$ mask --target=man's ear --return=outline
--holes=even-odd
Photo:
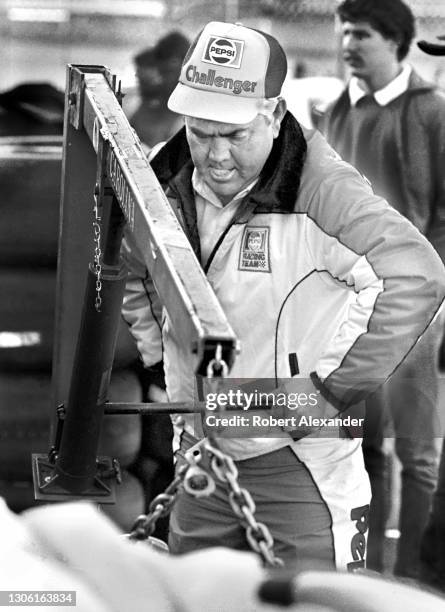
[[[287,105],[285,100],[280,97],[273,113],[272,123],[273,133],[273,137],[276,138],[279,134],[281,122],[287,110]]]
[[[401,40],[398,38],[396,39],[389,39],[391,44],[392,50],[397,57],[398,51],[399,49],[401,44]]]

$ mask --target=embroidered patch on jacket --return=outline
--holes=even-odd
[[[265,272],[270,272],[269,241],[269,227],[246,227],[243,234],[239,262],[239,270]]]

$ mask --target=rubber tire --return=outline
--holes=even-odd
[[[122,469],[128,466],[135,460],[139,453],[141,441],[141,419],[139,415],[105,415],[103,422],[98,454],[117,458]],[[142,392],[139,380],[135,373],[129,370],[120,370],[112,373],[109,389],[108,398],[109,402],[124,402],[133,403],[142,401]]]
[[[0,268],[0,285],[2,289],[2,299],[0,303],[0,332],[13,332],[20,334],[31,332],[39,335],[39,339],[27,345],[13,347],[0,345],[0,370],[13,372],[22,371],[50,371],[52,361],[55,315],[56,272],[52,270],[23,268],[17,269],[10,269]],[[139,355],[134,341],[124,320],[120,318],[114,361],[114,369],[125,368],[137,362]]]
[[[116,504],[98,504],[102,511],[125,533],[130,531],[137,517],[145,511],[145,501],[143,488],[138,479],[128,472],[124,470],[122,472],[122,484],[115,484],[116,500]],[[4,498],[9,508],[16,513],[45,503],[34,500],[34,490],[32,480],[12,480],[0,479],[0,496]]]
[[[52,442],[50,438],[51,406],[51,378],[49,374],[18,374],[2,373],[0,379],[0,479],[11,480],[32,480],[31,453],[47,453]],[[141,423],[139,415],[105,415],[103,422],[98,454],[116,458],[123,468],[133,462],[139,451],[141,436]],[[110,401],[126,401],[131,402],[140,401],[141,393],[140,384],[136,375],[130,371],[125,370],[113,373],[108,396]]]
[[[56,266],[58,247],[60,193],[62,148],[60,138],[48,139],[32,142],[21,137],[16,137],[17,149],[13,154],[13,145],[7,144],[0,137],[0,168],[2,196],[2,221],[0,225],[0,260],[3,265],[14,266],[33,265]]]
[[[121,529],[123,533],[129,533],[131,530],[137,517],[144,512],[145,506],[145,501],[143,488],[138,479],[127,471],[122,470],[122,483],[116,486],[116,504],[101,504],[100,507],[105,514]]]

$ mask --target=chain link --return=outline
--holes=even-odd
[[[101,259],[102,255],[101,248],[101,218],[99,215],[98,206],[95,204],[94,211],[95,216],[93,223],[94,241],[95,245],[94,254],[94,270],[96,277],[96,287],[95,308],[98,313],[101,311],[102,299],[101,295],[102,285],[102,268]]]
[[[177,473],[174,479],[162,494],[158,495],[150,502],[148,514],[140,515],[136,520],[131,531],[127,537],[131,540],[144,540],[151,536],[154,531],[158,519],[169,514],[173,505],[174,505],[179,487],[183,481],[189,466],[188,462],[178,468]]]
[[[273,553],[273,537],[265,524],[257,521],[255,517],[256,505],[248,490],[240,486],[238,479],[238,470],[234,461],[231,457],[219,449],[214,435],[208,436],[194,447],[193,453],[188,451],[185,456],[186,463],[179,467],[175,478],[163,493],[154,498],[149,506],[149,514],[141,515],[136,519],[131,532],[127,537],[133,540],[140,540],[149,538],[153,533],[158,519],[168,514],[175,502],[180,485],[184,482],[184,487],[188,493],[197,497],[210,495],[214,491],[215,487],[212,477],[199,465],[203,458],[203,450],[207,453],[210,463],[210,469],[220,481],[229,484],[229,502],[234,513],[246,531],[246,538],[252,550],[261,556],[265,563],[273,567],[283,567],[283,561]],[[228,368],[222,357],[222,348],[219,343],[216,348],[215,357],[209,362],[207,370],[207,378],[211,387],[217,388],[227,374]]]
[[[228,483],[230,489],[229,496],[229,502],[234,513],[246,530],[246,537],[249,544],[253,551],[259,554],[268,565],[275,567],[283,567],[283,561],[278,557],[276,557],[273,551],[273,538],[269,530],[265,524],[257,521],[254,515],[256,510],[255,502],[247,489],[241,487],[238,480],[238,470],[233,459],[214,446],[209,442],[205,442],[205,450],[212,456],[211,463],[211,468],[219,480]]]
[[[261,556],[266,564],[273,567],[283,567],[283,561],[273,553],[273,537],[265,524],[257,521],[254,515],[256,510],[255,502],[247,489],[240,487],[238,479],[238,471],[232,458],[221,451],[207,441],[202,441],[202,446],[211,458],[210,466],[211,470],[219,480],[230,485],[229,502],[234,513],[246,531],[246,538],[252,550]],[[163,493],[155,497],[149,505],[149,511],[147,515],[140,515],[136,520],[131,531],[127,536],[129,540],[147,540],[153,533],[158,519],[169,514],[175,502],[179,488],[186,477],[188,470],[196,467],[200,459],[193,461],[187,456],[187,462],[178,468],[176,477]],[[190,494],[200,496],[199,492],[195,493],[189,489]]]
[[[207,366],[207,381],[209,392],[217,396],[223,387],[224,381],[228,374],[228,365],[222,358],[222,344],[217,344],[215,351],[215,357],[211,360],[209,362]],[[205,427],[203,422],[203,429],[206,436],[212,443],[212,444],[217,447],[216,434],[221,431],[220,426],[209,428]],[[222,410],[219,405],[218,411]]]

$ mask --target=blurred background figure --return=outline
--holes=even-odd
[[[173,31],[160,39],[154,47],[143,50],[134,57],[136,73],[141,101],[139,106],[130,117],[130,122],[141,140],[150,149],[156,144],[166,140],[176,132],[182,125],[182,119],[170,111],[167,107],[167,100],[176,83],[183,59],[189,46],[189,40],[178,31]]]
[[[329,105],[333,103],[338,97],[343,90],[344,84],[342,80],[335,76],[315,76],[297,76],[294,78],[287,77],[283,85],[282,94],[287,103],[288,109],[297,119],[301,124],[308,128],[318,128],[324,114]],[[295,74],[305,75],[305,71],[302,67],[302,63],[298,62]]]
[[[405,61],[415,34],[415,19],[408,5],[400,0],[345,0],[336,8],[340,20],[343,59],[352,76],[343,92],[327,113],[325,129],[328,141],[345,160],[351,163],[370,180],[375,192],[388,200],[393,207],[406,217],[433,243],[444,261],[445,257],[445,187],[443,179],[445,160],[445,98],[435,85],[426,81]],[[368,567],[377,571],[384,571],[384,537],[389,503],[387,458],[384,448],[384,436],[389,434],[386,422],[390,421],[395,439],[395,451],[402,465],[401,509],[399,523],[400,535],[394,574],[416,579],[419,574],[421,536],[426,524],[437,479],[438,453],[436,438],[440,436],[438,413],[438,355],[443,323],[439,317],[420,339],[416,346],[383,387],[367,400],[363,447],[366,466],[371,480],[373,499],[371,504],[368,555]],[[400,323],[410,325],[410,320]]]
[[[442,446],[442,452],[439,473],[438,484],[433,499],[432,509],[427,526],[422,538],[421,549],[421,580],[437,589],[445,591],[445,441]],[[435,56],[445,56],[445,36],[437,36],[438,42],[419,41],[418,46],[421,50],[428,54]],[[442,364],[444,355],[444,341],[441,350]]]
[[[307,67],[306,62],[299,60],[301,61],[296,61],[294,69],[294,77],[297,78],[303,78],[307,76]]]

